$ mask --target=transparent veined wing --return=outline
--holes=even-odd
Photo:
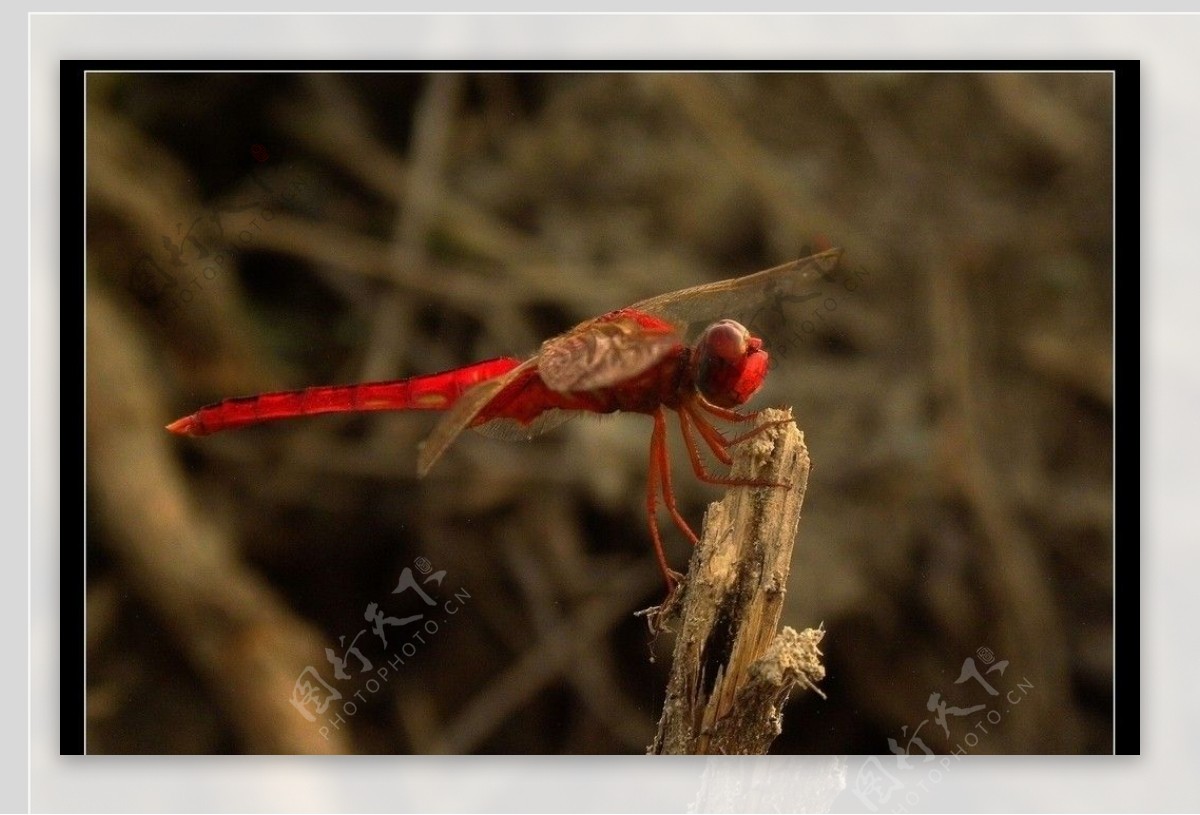
[[[466,392],[442,418],[426,440],[421,444],[418,454],[418,475],[423,477],[460,434],[496,396],[519,377],[536,366],[535,358],[526,361],[502,376],[482,382]]]
[[[508,441],[516,441],[529,440],[560,426],[579,415],[580,412],[553,408],[543,412],[527,425],[510,418],[500,417],[473,427],[472,429],[490,438]]]
[[[842,249],[831,249],[826,251],[786,263],[776,267],[741,277],[703,284],[650,298],[628,307],[633,310],[663,317],[684,327],[699,323],[709,323],[725,318],[742,319],[764,305],[801,301],[815,296],[820,291],[820,284],[835,282]]]

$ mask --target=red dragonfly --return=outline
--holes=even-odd
[[[762,303],[806,299],[797,290],[819,279],[831,280],[842,252],[832,249],[755,274],[702,285],[654,297],[585,322],[548,341],[529,360],[501,357],[444,372],[393,381],[313,388],[228,399],[207,406],[166,426],[179,435],[199,436],[274,420],[328,413],[409,410],[448,410],[418,452],[418,473],[423,477],[462,431],[469,427],[503,438],[532,438],[580,412],[607,413],[626,411],[653,416],[646,503],[655,553],[670,593],[680,577],[668,567],[656,520],[659,493],[676,526],[695,545],[699,540],[679,512],[671,486],[666,441],[666,410],[676,411],[694,473],[702,481],[718,485],[781,486],[712,475],[702,461],[693,429],[722,464],[731,464],[728,448],[755,433],[728,440],[707,417],[738,423],[752,421],[757,414],[736,412],[764,383],[769,359],[760,339],[725,314],[745,312]],[[685,339],[689,324],[711,321],[692,346]]]

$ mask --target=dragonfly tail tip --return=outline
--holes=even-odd
[[[199,435],[198,430],[198,425],[193,416],[189,415],[166,425],[166,429],[170,432],[177,435]]]

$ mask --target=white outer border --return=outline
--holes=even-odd
[[[161,28],[162,19],[122,15],[121,23],[144,26],[140,37],[112,38],[90,50],[127,49],[113,56],[228,54],[231,41],[261,57],[329,57],[346,48],[369,50],[363,57],[488,55],[512,57],[633,56],[637,50],[655,55],[760,58],[862,56],[862,49],[878,48],[895,57],[1102,56],[1143,58],[1144,166],[1149,172],[1144,240],[1146,310],[1155,314],[1146,327],[1149,398],[1176,397],[1146,405],[1147,438],[1164,443],[1146,461],[1156,468],[1148,500],[1160,511],[1192,501],[1198,471],[1195,439],[1187,433],[1200,392],[1194,353],[1200,342],[1194,307],[1200,300],[1200,284],[1187,273],[1195,268],[1195,252],[1186,252],[1194,210],[1192,191],[1200,187],[1195,154],[1200,118],[1195,92],[1199,27],[1195,17],[993,16],[982,29],[972,17],[923,15],[920,19],[829,16],[804,18],[687,17],[673,22],[677,35],[664,41],[659,19],[591,18],[438,18],[431,27],[412,19],[320,18],[315,31],[301,18],[227,18],[225,40],[209,37],[216,27],[190,29],[183,50]],[[549,764],[535,759],[371,760],[316,765],[280,759],[126,761],[90,758],[80,765],[40,754],[28,776],[31,796],[36,776],[38,809],[146,810],[225,808],[361,809],[524,808],[534,811],[578,808],[680,809],[690,802],[686,789],[695,790],[699,767],[657,763],[651,776],[643,759],[564,759]],[[1175,515],[1144,520],[1167,534],[1164,540],[1144,541],[1144,695],[1143,752],[1152,758],[1124,760],[1014,759],[974,762],[921,804],[941,809],[1049,807],[1106,810],[1196,807],[1187,748],[1194,742],[1200,711],[1190,686],[1198,660],[1187,642],[1200,606],[1191,585],[1200,562],[1193,544],[1200,524],[1177,509]],[[32,480],[45,407],[44,341],[58,326],[45,323],[45,282],[32,278],[26,314],[37,329],[27,362],[34,426],[25,473]],[[34,81],[50,44],[37,18],[29,22],[29,147],[37,157]],[[30,631],[30,688],[46,689],[46,641],[35,642]],[[30,716],[30,750],[56,746],[57,729],[38,733],[33,726],[46,721],[44,706]],[[38,581],[29,576],[30,614],[47,611],[43,594],[35,607],[32,595],[58,576],[38,567]],[[46,498],[33,482],[26,523],[46,519]],[[31,262],[43,247],[47,224],[33,212],[37,228],[26,235]],[[50,541],[30,541],[29,560],[45,567]],[[265,21],[288,29],[283,38],[267,38]],[[32,208],[36,162],[30,165],[26,206]],[[309,37],[308,52],[297,54],[292,36]],[[93,35],[114,18],[90,18]],[[518,804],[516,796],[532,792],[541,799]],[[412,30],[450,40],[413,38]],[[344,34],[362,21],[353,43]],[[497,41],[495,31],[508,30],[512,39]],[[845,796],[834,805],[855,807]],[[56,628],[39,624],[42,636]],[[555,36],[575,28],[567,40]]]

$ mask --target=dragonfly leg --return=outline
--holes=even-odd
[[[726,444],[731,447],[753,438],[768,429],[776,426],[795,423],[793,418],[789,418],[762,423],[746,433],[736,437]]]
[[[654,414],[654,428],[651,435],[649,472],[647,482],[647,508],[651,535],[657,561],[666,582],[669,596],[673,594],[681,576],[670,568],[666,559],[657,523],[658,494],[665,481],[664,500],[677,524],[682,522],[674,503],[674,497],[669,485],[669,469],[667,465],[665,435],[665,422],[661,409]],[[684,523],[683,527],[695,544],[696,537]]]
[[[694,471],[701,481],[709,481],[712,477],[704,466],[698,447],[692,434],[692,424],[700,432],[701,436],[715,457],[727,466],[732,465],[732,459],[726,449],[727,443],[722,434],[714,427],[698,417],[690,406],[683,405],[679,411],[680,426]]]
[[[699,539],[678,510],[671,482],[669,458],[667,453],[666,432],[666,417],[661,407],[655,414],[656,432],[660,441],[656,451],[661,478],[661,484],[664,501],[677,527],[689,540],[693,546],[698,545]]]
[[[735,423],[744,423],[756,419],[762,411],[756,411],[744,414],[714,405],[702,398],[697,398],[693,400],[704,410],[722,419]],[[754,437],[768,428],[784,424],[794,423],[794,418],[789,418],[765,423],[757,426],[748,432],[724,443],[725,448],[734,446]],[[701,424],[699,415],[694,413],[693,417],[697,419],[697,425]]]
[[[743,414],[731,409],[721,407],[713,404],[706,399],[698,396],[692,400],[704,410],[726,421],[734,423],[743,423],[754,420],[758,415],[759,411],[755,411]]]
[[[762,431],[761,427],[742,437],[727,442],[717,429],[713,426],[689,404],[684,404],[679,410],[680,425],[689,454],[694,472],[698,479],[706,483],[729,486],[772,487],[790,488],[790,484],[760,479],[740,479],[716,476],[707,470],[691,433],[691,425],[693,424],[717,458],[727,465],[732,462],[726,448]],[[769,427],[776,423],[770,423],[762,427]]]

